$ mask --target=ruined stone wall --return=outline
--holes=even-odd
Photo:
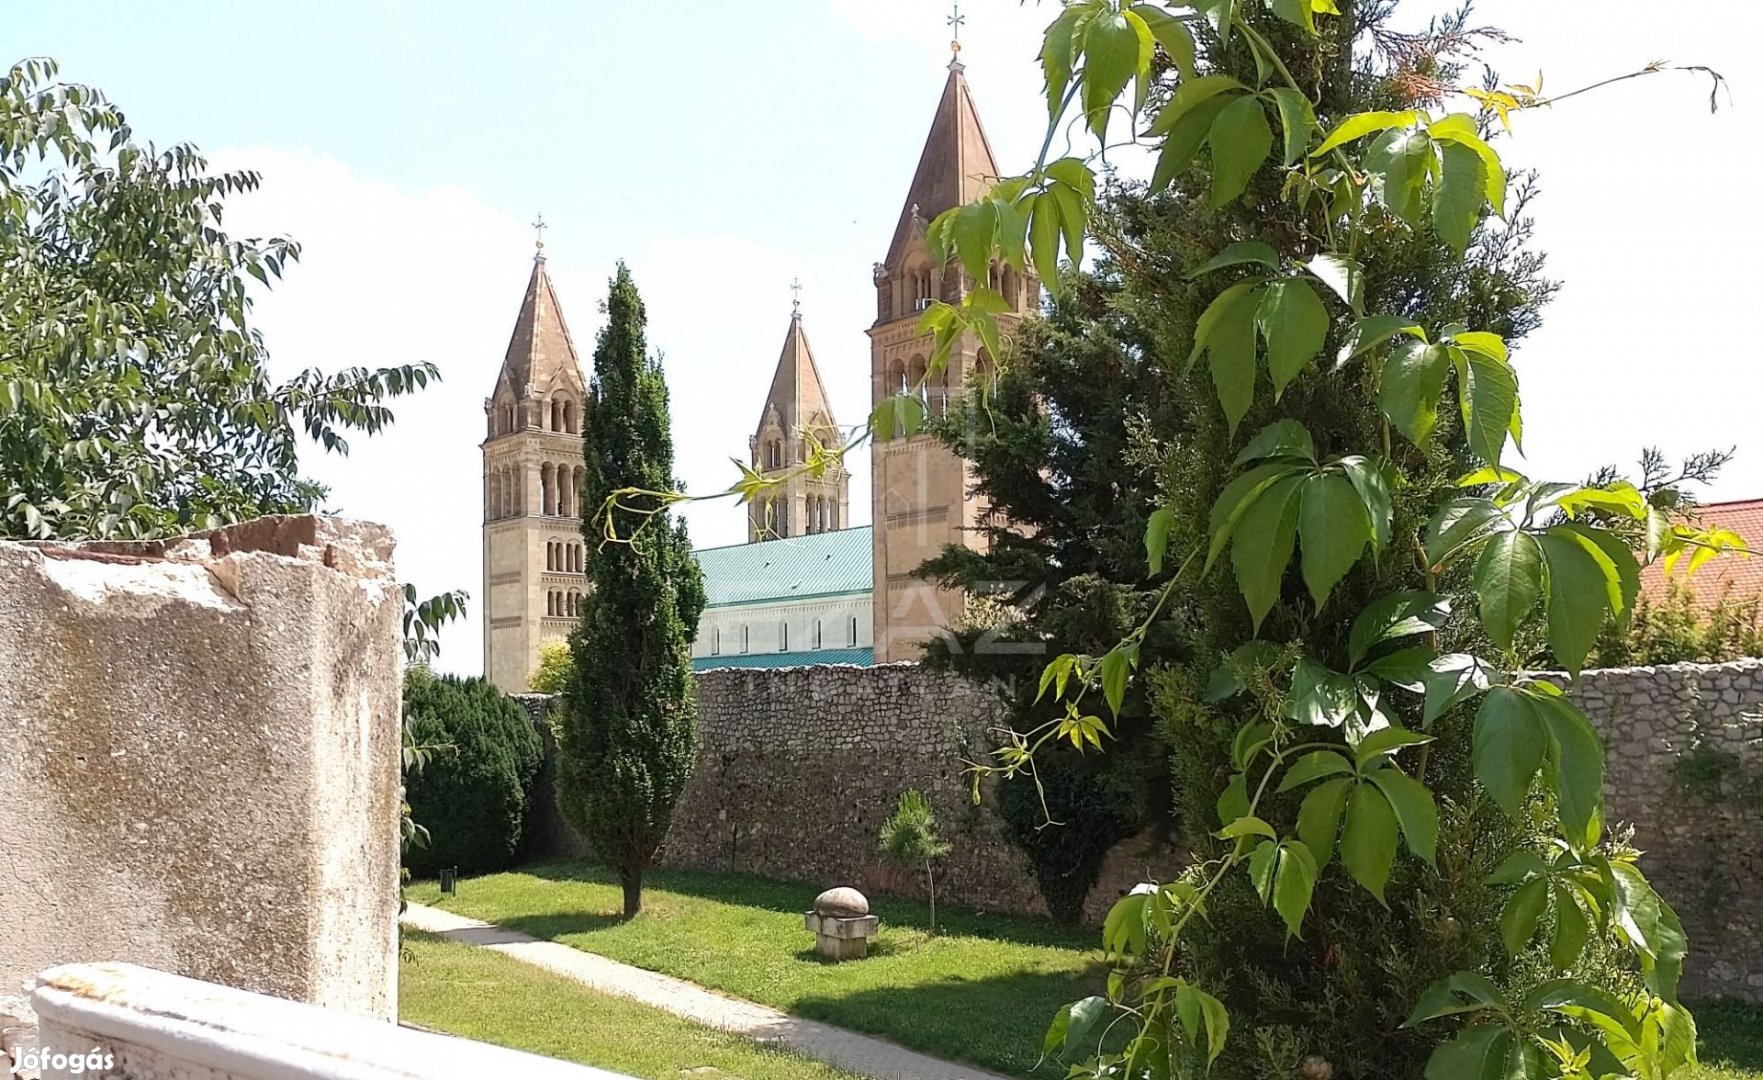
[[[972,803],[965,762],[986,756],[1005,720],[1001,702],[993,689],[955,675],[931,672],[909,663],[867,667],[839,666],[711,671],[697,676],[700,747],[696,771],[676,811],[663,858],[670,865],[743,871],[816,885],[854,884],[867,891],[922,895],[922,877],[889,867],[877,855],[878,830],[906,788],[916,788],[930,798],[951,853],[939,866],[938,899],[983,910],[1045,914],[1026,856],[1007,842],[988,786],[978,807]],[[1086,917],[1098,922],[1112,902],[1139,880],[1170,877],[1178,863],[1155,837],[1124,840],[1111,852],[1086,908]],[[568,829],[550,808],[539,830],[547,853],[576,854]],[[538,713],[545,699],[521,698]]]
[[[12,992],[45,968],[69,962],[123,961],[387,1019],[395,1009],[402,596],[391,565],[392,537],[381,527],[315,518],[270,518],[171,543],[0,546],[0,995]]]
[[[949,898],[964,905],[1031,913],[1044,911],[1024,857],[1005,841],[989,796],[977,809],[970,802],[962,763],[991,749],[988,730],[1003,723],[1002,705],[987,688],[956,677],[898,663],[871,668],[835,667],[708,672],[699,676],[700,752],[697,771],[679,807],[665,856],[672,864],[733,869],[824,885],[848,882],[883,891],[915,892],[919,882],[886,868],[875,856],[876,833],[901,789],[915,785],[930,797],[954,849],[945,870]],[[1576,693],[1607,739],[1608,814],[1612,822],[1633,824],[1647,874],[1680,913],[1693,944],[1686,984],[1692,994],[1763,998],[1763,706],[1763,660],[1586,672]],[[1121,843],[1111,855],[1085,914],[1095,920],[1123,889],[1150,876],[1167,880],[1174,868],[1173,855],[1146,836]],[[575,855],[568,828],[551,813],[545,850]],[[528,698],[530,709],[543,710],[545,698]]]
[[[1605,737],[1607,817],[1634,826],[1634,844],[1645,852],[1640,864],[1654,885],[1679,913],[1692,944],[1683,984],[1686,994],[1763,1001],[1763,660],[1754,659],[1719,665],[1686,664],[1586,672],[1575,695]]]

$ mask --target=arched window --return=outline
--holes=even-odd
[[[576,410],[574,402],[566,400],[563,404],[562,413],[563,417],[564,431],[571,434],[578,434]]]
[[[720,627],[712,627],[711,631],[710,652],[712,656],[720,655]]]
[[[740,651],[742,655],[748,653],[750,644],[750,627],[743,625],[741,629],[740,642]]]
[[[858,640],[858,619],[854,615],[849,622],[849,646],[856,647]]]
[[[550,406],[549,430],[556,432],[563,431],[563,416],[561,400],[552,399]]]
[[[556,593],[553,591],[547,591],[547,616],[556,616]]]
[[[1008,266],[1003,270],[1002,283],[1004,296],[1014,311],[1021,308],[1021,291],[1020,280],[1014,269]]]
[[[780,620],[779,626],[778,643],[778,652],[784,652],[788,651],[789,645],[789,634],[787,621]]]
[[[906,372],[907,381],[904,392],[915,394],[922,400],[928,401],[929,388],[926,381],[927,365],[925,358],[921,356],[914,356],[908,365]]]
[[[822,646],[822,625],[821,620],[816,619],[813,624],[811,648],[818,651]]]
[[[542,464],[540,470],[540,514],[550,514],[553,507],[553,501],[554,479],[552,466],[548,464]]]
[[[556,562],[556,551],[557,545],[553,542],[548,542],[546,546],[546,567],[547,571],[554,571],[557,569]]]
[[[839,519],[839,507],[837,499],[829,500],[829,531],[836,531],[840,528]]]

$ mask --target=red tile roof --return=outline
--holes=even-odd
[[[1763,498],[1729,502],[1704,504],[1695,509],[1698,520],[1703,527],[1728,529],[1743,537],[1748,548],[1760,554],[1750,556],[1735,554],[1719,556],[1706,563],[1693,575],[1686,578],[1683,571],[1687,556],[1674,566],[1673,579],[1685,582],[1703,602],[1711,603],[1728,589],[1736,599],[1763,593]],[[1641,575],[1643,593],[1657,600],[1664,595],[1665,582],[1660,561],[1643,568]]]

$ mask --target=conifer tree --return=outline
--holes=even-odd
[[[606,325],[597,339],[592,382],[584,411],[584,507],[603,508],[585,518],[589,596],[570,643],[575,669],[565,685],[557,722],[559,807],[584,838],[594,857],[620,876],[627,919],[641,912],[641,881],[666,835],[677,800],[691,772],[695,754],[695,705],[689,650],[706,597],[683,521],[674,522],[657,494],[676,488],[666,385],[660,362],[645,351],[645,309],[628,269],[621,263],[611,283]]]

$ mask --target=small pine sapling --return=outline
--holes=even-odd
[[[926,876],[930,902],[930,932],[934,935],[936,928],[934,861],[947,855],[952,848],[937,835],[935,815],[926,797],[916,789],[908,789],[901,796],[894,812],[881,826],[879,850],[889,860],[906,869],[913,869],[922,864]]]

